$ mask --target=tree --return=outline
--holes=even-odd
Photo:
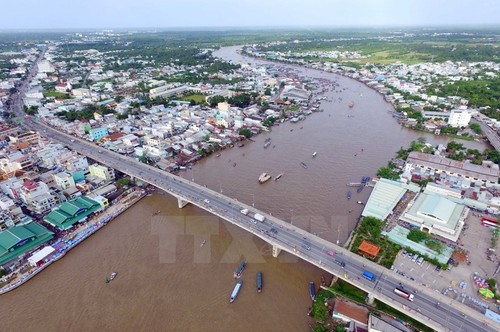
[[[215,96],[211,97],[209,100],[210,107],[214,108],[217,107],[218,103],[221,103],[227,100],[222,96],[218,95]]]
[[[246,137],[247,139],[251,137],[252,135],[252,133],[250,129],[246,128],[239,130],[239,135],[242,135]]]
[[[130,179],[126,178],[121,178],[116,181],[116,182],[119,187],[123,189],[124,187],[129,185],[130,183]]]
[[[472,123],[471,122],[470,127],[476,134],[481,134],[482,132],[482,130],[479,124],[477,123]]]
[[[429,238],[429,235],[426,233],[418,229],[414,228],[412,228],[406,237],[410,240],[417,243],[425,241]]]

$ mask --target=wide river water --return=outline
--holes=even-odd
[[[305,314],[309,306],[308,281],[313,280],[318,284],[322,271],[283,252],[278,259],[272,258],[269,246],[259,239],[193,206],[178,209],[176,200],[167,195],[156,194],[144,199],[29,282],[14,291],[1,296],[0,325],[2,331],[85,331],[96,330],[133,331],[308,331],[311,319]],[[379,94],[354,80],[316,70],[293,67],[300,76],[327,80],[340,84],[336,91],[330,91],[322,105],[324,112],[313,114],[304,121],[294,124],[287,122],[255,138],[243,147],[223,151],[220,157],[211,156],[180,175],[270,213],[333,242],[343,243],[355,225],[362,208],[356,201],[366,201],[370,190],[366,188],[360,195],[354,191],[352,200],[346,200],[347,182],[358,182],[363,175],[374,176],[377,169],[393,157],[396,150],[423,135],[433,145],[449,142],[447,138],[425,134],[403,128],[389,115],[392,108]],[[233,272],[243,257],[249,264],[243,275],[244,285],[235,303],[229,304],[229,296],[234,286]],[[258,65],[267,63],[239,56],[234,46],[216,51],[217,56],[227,60]],[[274,176],[283,172],[282,180],[259,185],[257,179],[263,171]],[[258,270],[264,274],[264,291],[258,295],[255,286],[255,274]],[[118,277],[107,285],[104,281],[111,271],[118,271]],[[486,147],[483,143],[463,141],[466,146],[481,149]],[[263,149],[264,140],[271,137],[271,147]],[[356,104],[351,110],[347,105],[352,99]],[[302,161],[308,165],[307,170],[300,165]],[[318,157],[311,158],[315,150]]]

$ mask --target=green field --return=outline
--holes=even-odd
[[[55,91],[44,91],[43,94],[45,98],[51,97],[60,98],[68,98],[68,95],[65,93],[63,93]]]
[[[186,96],[185,96],[180,99],[184,101],[189,101],[194,100],[196,104],[204,104],[205,102],[205,97],[207,96],[200,94],[194,94]]]

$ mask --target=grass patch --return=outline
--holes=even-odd
[[[365,299],[367,295],[367,293],[360,289],[340,279],[331,287],[330,288],[333,292],[350,299],[359,303],[365,303]]]
[[[193,100],[197,105],[200,104],[205,104],[205,97],[207,96],[200,94],[191,94],[193,95],[188,95],[181,98],[181,100],[190,102]]]
[[[55,91],[46,91],[44,92],[43,93],[44,97],[46,98],[50,97],[59,98],[65,99],[69,97],[66,93],[63,93]]]
[[[382,311],[400,319],[403,321],[408,323],[415,327],[421,331],[431,332],[435,331],[432,328],[428,327],[422,323],[404,314],[398,310],[386,304],[375,299],[374,306],[378,309]]]

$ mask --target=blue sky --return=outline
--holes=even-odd
[[[170,27],[240,27],[263,26],[336,26],[439,25],[457,25],[500,24],[500,0],[175,0],[19,0],[17,1],[2,1],[0,19],[0,30],[39,29],[61,29],[151,27],[155,28]]]

